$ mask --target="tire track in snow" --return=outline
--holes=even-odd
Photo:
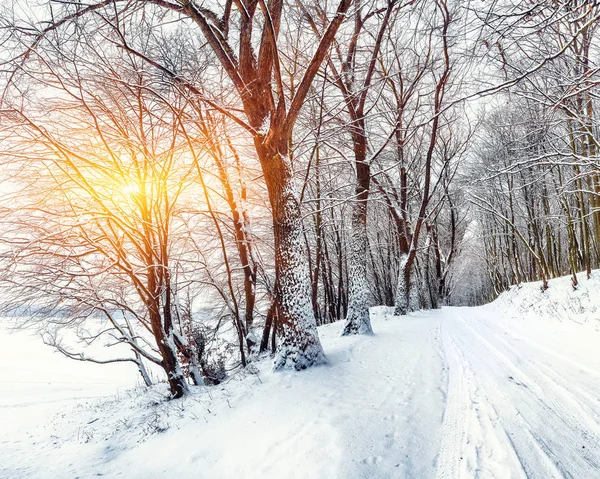
[[[497,334],[480,334],[473,324],[486,324],[477,321],[470,324],[469,320],[456,317],[454,324],[456,332],[461,337],[464,351],[468,351],[472,363],[487,364],[488,370],[479,375],[487,384],[488,390],[494,392],[489,397],[496,403],[511,435],[515,448],[528,472],[536,477],[558,477],[595,478],[600,477],[599,451],[600,436],[597,432],[598,424],[582,406],[581,401],[568,391],[568,381],[563,379],[561,384],[557,382],[536,365],[539,360],[537,356],[525,356],[513,345],[509,344]],[[541,473],[545,466],[547,473]]]
[[[526,477],[525,469],[515,449],[510,436],[501,421],[498,413],[477,380],[475,364],[467,358],[461,336],[457,335],[451,320],[443,319],[443,344],[448,366],[448,395],[442,428],[442,439],[436,466],[436,478],[466,478],[505,479],[511,477]]]
[[[462,459],[466,441],[468,413],[469,405],[471,401],[468,390],[468,386],[457,349],[444,324],[442,330],[442,341],[446,357],[448,376],[448,381],[446,397],[446,402],[442,425],[442,437],[436,467],[436,479],[448,479],[460,477]]]
[[[497,438],[496,453],[507,465],[508,469],[499,474],[492,474],[485,465],[472,472],[471,477],[497,477],[502,479],[515,476],[522,477],[561,478],[566,476],[557,467],[547,447],[530,431],[531,426],[517,408],[514,399],[507,390],[506,383],[507,374],[498,374],[500,370],[498,360],[478,339],[468,335],[463,319],[456,315],[447,319],[447,323],[452,324],[453,334],[457,347],[462,351],[465,364],[469,364],[474,374],[474,379],[481,394],[481,402],[487,406],[488,416],[495,425]],[[489,430],[486,434],[470,439],[484,448],[489,441]]]
[[[515,348],[499,336],[494,336],[516,359],[516,363],[488,341],[469,324],[465,323],[466,327],[485,344],[488,350],[516,374],[520,374],[520,383],[533,392],[528,399],[533,399],[532,410],[535,405],[544,414],[538,414],[544,419],[539,423],[547,433],[545,440],[538,437],[538,441],[543,441],[559,463],[569,465],[566,471],[575,470],[579,471],[573,477],[600,477],[600,427],[588,408],[584,407],[583,403],[569,392],[567,381],[557,382],[537,366],[535,358],[526,358]],[[567,452],[559,456],[553,451],[556,449]],[[589,473],[589,476],[580,475]]]
[[[546,374],[537,366],[535,360],[528,360],[501,338],[497,340],[505,342],[505,346],[517,357],[520,368],[505,354],[496,348],[471,326],[465,323],[468,328],[486,344],[489,350],[514,371],[522,375],[526,381],[525,385],[535,393],[536,401],[547,414],[545,424],[556,429],[556,435],[565,435],[564,447],[571,449],[574,456],[581,456],[589,466],[593,468],[600,476],[600,427],[589,413],[582,408],[582,403],[568,391],[568,386],[561,385]],[[572,432],[577,433],[570,439],[576,439],[579,435],[590,444],[585,447],[573,448],[568,440],[570,436],[564,433]],[[554,422],[547,421],[551,418]]]
[[[594,371],[576,362],[564,358],[564,356],[553,352],[531,340],[513,334],[509,331],[504,331],[502,335],[499,330],[494,330],[489,323],[477,322],[481,325],[484,325],[489,333],[488,338],[491,334],[519,359],[519,364],[523,364],[527,367],[534,368],[537,382],[542,377],[553,386],[555,390],[575,407],[581,410],[581,414],[588,416],[596,431],[600,434],[600,425],[598,421],[600,417],[600,388],[589,379],[600,378],[600,372]],[[519,342],[524,342],[535,351],[541,351],[549,356],[553,364],[548,364],[539,360],[531,361],[531,352],[526,355],[518,350],[515,344],[507,339],[510,337]],[[551,366],[557,362],[565,362],[577,372],[584,373],[586,381],[585,386],[578,382],[573,374],[565,377]],[[470,327],[474,328],[471,322]]]

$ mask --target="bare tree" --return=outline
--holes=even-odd
[[[14,204],[4,203],[3,224],[6,228],[3,277],[5,286],[20,292],[11,297],[7,307],[44,315],[54,312],[68,323],[100,315],[109,325],[98,334],[108,333],[118,342],[127,343],[134,352],[134,359],[143,375],[141,357],[164,368],[173,398],[182,396],[187,388],[179,355],[190,348],[180,326],[176,281],[173,273],[186,256],[176,230],[183,225],[181,205],[191,184],[192,166],[187,159],[187,145],[177,129],[178,119],[167,99],[169,92],[125,54],[118,69],[112,65],[116,52],[104,50],[103,55],[93,55],[91,42],[85,48],[79,38],[74,40],[83,51],[76,64],[42,55],[34,56],[40,70],[29,74],[42,81],[46,92],[54,92],[56,100],[32,96],[24,107],[4,112],[10,121],[4,121],[3,162],[8,171],[16,172],[18,196]],[[189,369],[195,382],[202,383],[193,354]],[[64,354],[84,359],[52,340]],[[38,301],[49,301],[48,308],[39,309]]]

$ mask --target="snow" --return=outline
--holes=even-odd
[[[600,298],[598,294],[600,286],[600,270],[593,270],[589,281],[583,272],[578,274],[578,285],[576,289],[573,288],[570,276],[551,280],[548,283],[548,291],[542,291],[542,282],[525,283],[519,286],[513,286],[510,290],[499,297],[494,303],[495,307],[500,310],[505,311],[513,317],[527,316],[529,319],[552,318],[567,322],[576,322],[596,330],[600,329]]]
[[[43,466],[34,461],[36,448],[41,446],[39,441],[49,441],[42,447],[51,447],[52,441],[59,440],[60,430],[53,431],[52,423],[59,414],[71,413],[71,409],[84,407],[92,401],[134,387],[138,381],[138,374],[134,366],[119,364],[102,365],[78,362],[67,358],[44,345],[39,336],[22,331],[12,333],[8,323],[0,324],[0,478],[31,477],[32,468],[42,468],[37,471],[37,477],[61,477],[58,472],[44,472]]]
[[[555,477],[600,478],[600,316],[599,275],[596,271],[590,281],[581,276],[579,291],[573,291],[568,277],[552,281],[544,294],[534,283],[506,293],[492,304],[477,308],[452,308],[393,317],[391,308],[371,308],[374,336],[339,337],[343,322],[318,328],[329,364],[302,371],[271,371],[271,361],[265,360],[217,387],[194,387],[186,399],[166,401],[166,385],[124,390],[138,382],[134,365],[99,366],[68,361],[23,333],[0,334],[0,477],[84,478],[97,476],[139,478],[169,477],[246,478],[464,478]],[[549,314],[579,300],[582,306],[577,313]]]

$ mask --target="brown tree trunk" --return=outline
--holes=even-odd
[[[173,336],[172,326],[168,325],[163,326],[161,317],[158,306],[156,305],[150,308],[150,321],[154,337],[162,359],[161,365],[166,373],[171,395],[174,399],[182,397],[186,392],[188,388],[175,351],[175,342]]]
[[[299,199],[294,188],[291,166],[287,154],[282,154],[272,147],[263,143],[260,135],[255,138],[255,143],[263,169],[273,215],[275,257],[277,324],[278,341],[274,369],[289,368],[299,370],[325,362],[325,356],[319,340],[313,308],[310,275],[308,267],[308,255],[304,237]]]

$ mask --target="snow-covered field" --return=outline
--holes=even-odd
[[[131,389],[137,382],[135,367],[83,364],[64,359],[26,334],[0,331],[0,478],[86,478],[99,476],[133,478],[272,478],[419,478],[600,477],[600,277],[596,271],[590,282],[582,277],[580,290],[572,293],[569,277],[553,281],[545,294],[534,283],[507,293],[490,305],[478,308],[446,308],[401,318],[389,316],[387,308],[372,308],[374,337],[339,338],[340,323],[319,328],[330,364],[299,373],[271,373],[269,360],[258,364],[254,373],[239,374],[221,386],[196,389],[184,400],[164,401],[165,387],[159,386],[150,391]]]

